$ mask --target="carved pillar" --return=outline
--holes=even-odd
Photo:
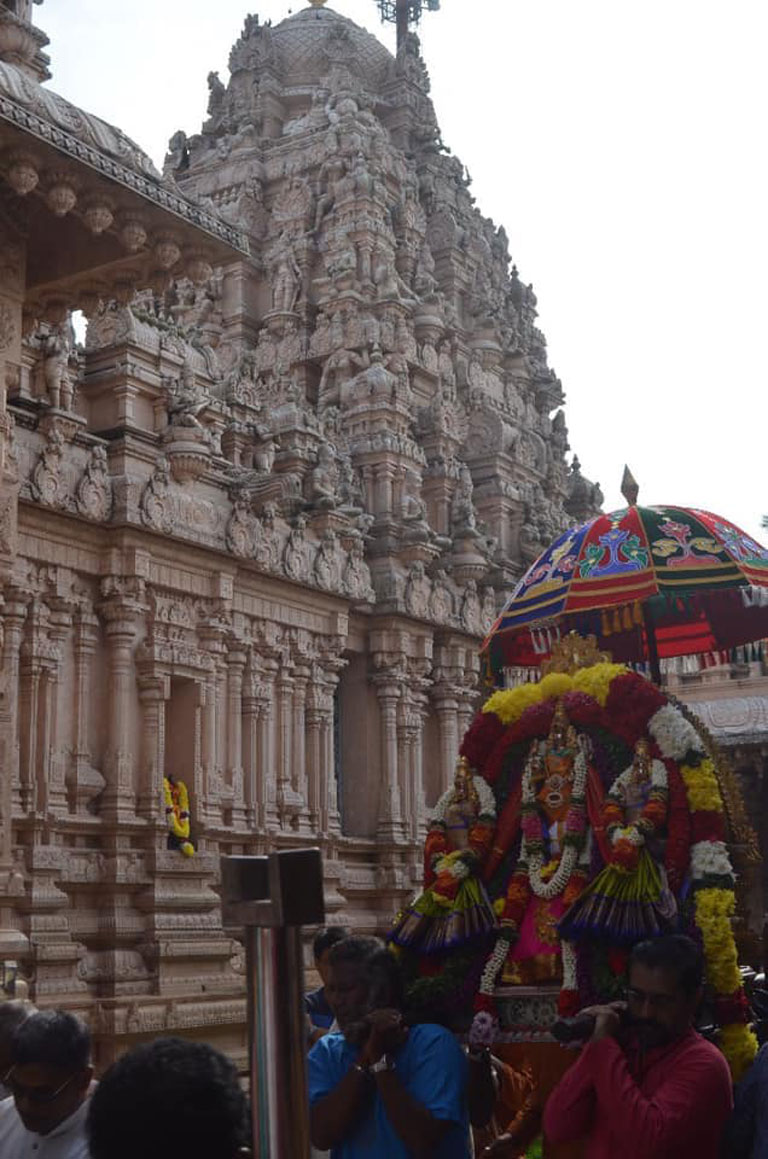
[[[27,613],[26,602],[22,595],[10,588],[4,603],[0,596],[0,652],[2,656],[2,668],[0,672],[0,752],[0,854],[0,961],[11,962],[26,957],[29,947],[27,937],[15,928],[13,874],[13,837],[12,822],[14,789],[18,790],[19,751],[18,746],[19,659],[24,622]]]
[[[321,697],[319,689],[313,685],[309,691],[305,715],[306,729],[307,800],[309,817],[308,821],[310,829],[319,836],[326,832],[323,822],[322,809],[323,790],[322,786],[325,757],[322,730],[324,713],[320,703]]]
[[[439,766],[439,792],[443,792],[450,786],[457,757],[460,740],[458,709],[458,700],[461,690],[450,684],[440,683],[433,687],[431,697],[437,719],[440,757]]]
[[[308,813],[308,783],[306,741],[306,708],[307,686],[311,669],[305,664],[297,664],[294,670],[293,725],[292,786],[298,808],[294,824],[302,832],[311,832]]]
[[[393,485],[396,472],[396,466],[388,462],[381,462],[374,465],[374,472],[375,486],[373,511],[377,517],[391,515],[394,507],[393,500]]]
[[[12,835],[11,830],[11,818],[13,806],[20,810],[19,749],[20,667],[20,652],[27,611],[27,596],[11,588],[5,600],[3,612],[4,637],[2,674],[0,678],[0,686],[6,694],[0,700],[0,767],[5,770],[0,780],[0,868],[10,863]]]
[[[59,649],[50,636],[50,610],[41,599],[36,598],[32,603],[29,614],[29,632],[21,647],[20,676],[20,803],[22,812],[46,812],[48,808],[48,773],[50,758],[53,702],[51,675],[59,663]]]
[[[290,825],[298,815],[303,801],[297,795],[293,786],[293,768],[296,758],[294,751],[294,715],[293,710],[294,682],[291,662],[283,658],[277,678],[276,686],[277,698],[277,806],[281,826]]]
[[[132,819],[135,815],[134,763],[135,759],[132,727],[132,705],[136,692],[136,676],[134,666],[133,651],[140,620],[147,611],[146,605],[121,593],[101,603],[98,609],[105,621],[105,635],[107,651],[107,740],[105,764],[106,786],[101,798],[100,813],[105,817],[117,819]]]
[[[138,681],[142,720],[140,764],[138,786],[137,813],[149,821],[158,823],[159,828],[164,824],[164,804],[162,784],[165,773],[165,732],[166,702],[170,695],[170,680],[168,676],[147,673],[140,676]]]
[[[52,813],[62,815],[68,811],[65,780],[66,776],[65,754],[67,745],[66,739],[62,734],[62,718],[60,712],[60,697],[64,690],[69,700],[70,689],[63,690],[61,685],[63,646],[72,629],[73,617],[71,604],[63,600],[54,600],[52,606],[49,629],[51,641],[55,647],[56,655],[52,656],[46,671],[46,708],[45,717],[48,723],[43,772],[46,783],[47,808]],[[68,704],[65,716],[69,716],[70,709]]]
[[[222,824],[222,809],[228,807],[232,799],[232,794],[224,779],[226,720],[225,706],[226,696],[225,625],[214,619],[200,626],[199,631],[202,647],[208,654],[211,664],[206,678],[202,719],[202,778],[203,782],[201,799],[202,813],[208,824],[218,825]]]
[[[234,648],[227,653],[227,779],[232,791],[233,807],[232,823],[235,829],[241,829],[245,826],[246,810],[243,780],[243,680],[247,654],[239,648]]]
[[[380,710],[381,740],[381,781],[377,838],[385,842],[400,841],[405,837],[399,779],[398,722],[398,703],[402,694],[402,683],[396,670],[390,669],[374,674],[373,678]]]
[[[276,699],[276,684],[279,664],[275,657],[263,655],[259,659],[261,679],[257,688],[259,704],[257,760],[255,769],[259,818],[264,832],[274,832],[278,826],[278,780],[277,776],[279,744],[277,735],[279,714]]]
[[[79,812],[104,786],[103,778],[92,767],[89,734],[90,715],[92,710],[91,689],[91,668],[98,641],[99,627],[97,617],[85,608],[80,608],[76,614],[73,647],[74,669],[74,728],[72,760],[68,782],[70,812]]]

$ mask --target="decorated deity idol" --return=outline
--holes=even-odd
[[[668,802],[668,775],[663,761],[651,759],[648,741],[642,737],[636,744],[633,763],[618,776],[610,788],[603,807],[603,817],[609,848],[607,864],[565,914],[559,926],[561,936],[574,940],[589,937],[599,937],[616,944],[629,944],[671,930],[677,911],[674,897],[668,886],[664,866],[664,840]]]
[[[598,821],[595,795],[600,793],[590,781],[587,743],[569,724],[562,701],[558,701],[547,741],[533,743],[522,779],[521,823],[522,833],[520,859],[507,889],[501,922],[508,927],[512,942],[503,967],[501,982],[514,985],[564,982],[561,943],[557,925],[571,902],[582,892],[588,876],[591,851],[591,829],[588,802],[589,793],[593,814]]]
[[[457,763],[454,784],[439,800],[431,817],[425,848],[424,890],[396,919],[389,936],[392,943],[424,955],[434,955],[458,948],[485,936],[496,926],[496,919],[480,877],[480,872],[493,840],[496,813],[493,792],[481,778],[474,776],[466,758],[461,757]]]

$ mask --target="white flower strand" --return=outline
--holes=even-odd
[[[681,761],[689,751],[703,752],[701,739],[694,728],[674,705],[666,704],[657,710],[648,723],[648,731],[656,741],[664,757]]]
[[[572,844],[567,845],[562,852],[558,866],[553,876],[546,882],[542,880],[541,872],[545,864],[542,853],[530,851],[527,838],[524,834],[521,860],[526,864],[532,892],[540,899],[551,900],[562,893],[575,870],[579,857],[579,850]],[[571,799],[576,798],[584,801],[587,778],[587,763],[583,745],[580,743],[574,763],[574,775]],[[529,760],[524,771],[522,791],[522,799],[524,804],[530,807],[534,805],[535,799],[532,776],[531,761]]]

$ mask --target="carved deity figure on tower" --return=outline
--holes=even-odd
[[[481,879],[481,870],[492,844],[496,818],[496,808],[492,790],[480,777],[474,776],[466,758],[460,757],[456,766],[453,786],[441,796],[431,816],[424,857],[424,889],[395,920],[388,939],[395,944],[422,955],[439,955],[485,939],[496,926],[496,919]]]
[[[285,313],[293,311],[299,296],[301,284],[301,270],[296,260],[290,240],[287,234],[283,231],[268,260],[271,275],[272,295],[272,310]]]

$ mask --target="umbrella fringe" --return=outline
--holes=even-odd
[[[744,607],[764,607],[768,606],[768,588],[755,585],[751,585],[740,589],[742,599]]]

